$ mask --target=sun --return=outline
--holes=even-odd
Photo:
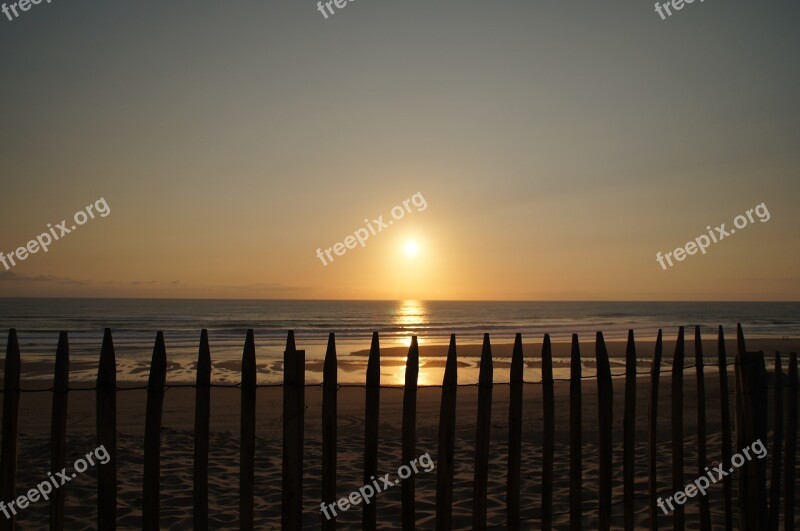
[[[404,251],[407,257],[415,257],[419,252],[419,246],[416,241],[411,240],[406,242],[404,246]]]

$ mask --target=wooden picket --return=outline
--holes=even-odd
[[[438,433],[438,456],[436,498],[436,527],[438,531],[452,530],[452,509],[453,493],[455,438],[455,425],[457,390],[458,383],[457,372],[456,336],[451,334],[443,380]]]
[[[580,531],[582,527],[582,454],[583,450],[582,445],[582,368],[578,334],[573,333],[571,346],[570,395],[570,521],[570,531]]]
[[[163,333],[158,332],[153,353],[148,383],[144,451],[144,465],[142,502],[143,512],[143,529],[160,529],[159,517],[160,495],[160,440],[162,424],[163,405],[166,377],[166,351]]]
[[[484,334],[479,376],[478,405],[473,488],[472,525],[473,529],[484,529],[487,524],[487,501],[490,443],[492,392],[493,380],[493,362],[489,334]]]
[[[543,343],[542,354],[543,428],[542,457],[542,499],[541,503],[542,519],[542,531],[549,531],[552,527],[553,477],[553,467],[555,436],[555,404],[552,355],[550,338],[549,334],[545,334]]]
[[[66,332],[60,332],[56,356],[53,387],[52,414],[51,413],[50,466],[51,471],[63,470],[66,463],[66,437],[69,388],[69,347],[68,336]],[[51,493],[50,506],[50,531],[59,531],[64,529],[64,508],[66,491],[61,488]]]

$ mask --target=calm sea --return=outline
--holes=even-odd
[[[149,359],[156,331],[164,331],[170,360],[190,377],[190,369],[196,357],[200,329],[208,328],[213,360],[232,362],[240,358],[246,329],[254,328],[259,361],[281,359],[288,329],[294,330],[298,348],[306,349],[308,360],[323,359],[328,333],[335,332],[340,355],[368,348],[372,331],[379,331],[382,346],[407,345],[410,335],[419,335],[422,344],[447,343],[450,333],[456,333],[460,344],[480,342],[483,332],[491,333],[493,343],[511,343],[517,331],[527,340],[539,340],[545,332],[555,341],[568,341],[573,331],[591,338],[596,331],[603,331],[607,339],[624,338],[628,329],[634,329],[639,339],[653,338],[661,327],[670,336],[679,325],[700,326],[711,338],[720,324],[733,331],[737,322],[744,323],[748,337],[770,337],[795,336],[800,328],[800,303],[668,302],[521,302],[323,301],[124,300],[104,299],[0,299],[0,332],[5,337],[10,327],[17,329],[24,361],[53,360],[59,331],[68,331],[74,369],[73,378],[91,380],[93,376],[81,373],[79,360],[96,361],[105,327],[112,328],[119,366],[138,374]]]

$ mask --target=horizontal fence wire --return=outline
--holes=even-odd
[[[218,388],[241,389],[241,383],[230,384],[214,383],[199,386],[192,383],[184,384],[167,384],[162,388],[166,391],[170,389],[207,387]],[[415,386],[418,389],[442,388],[457,387],[461,388],[470,387],[479,387],[480,383],[459,383],[454,386],[441,384],[427,384]],[[38,389],[28,389],[24,388],[8,389],[22,393],[32,393],[55,392],[55,388],[50,387]],[[122,387],[118,386],[114,389],[118,392],[135,391],[145,391],[151,389],[147,384],[142,386]],[[263,384],[256,384],[256,388],[273,388],[294,387],[290,384],[280,383],[265,383]],[[368,388],[367,384],[351,383],[336,384],[337,391],[343,388]],[[66,392],[96,391],[98,386],[90,387],[67,387]],[[382,384],[378,388],[392,390],[402,390],[407,387],[399,384],[395,385]],[[542,385],[546,383],[544,380],[534,381],[523,380],[522,383],[526,385]],[[306,388],[325,387],[325,383],[307,383],[302,386]],[[630,373],[639,376],[650,376],[650,371],[634,371]],[[612,373],[612,378],[621,378],[627,376],[628,371],[617,373]],[[571,382],[572,378],[553,378],[552,382]],[[493,382],[492,386],[509,386],[513,382]],[[598,380],[597,376],[581,376],[580,380]],[[672,373],[672,368],[659,371],[661,375]],[[697,364],[684,366],[683,370],[696,368]],[[719,364],[707,364],[702,367],[717,368]],[[736,366],[736,362],[726,363],[726,367]],[[774,386],[766,386],[761,389],[774,389]],[[0,389],[0,394],[5,393],[6,389]],[[686,378],[691,378],[692,374],[687,374]],[[786,379],[786,374],[781,376]]]

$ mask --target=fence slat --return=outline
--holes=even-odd
[[[683,371],[685,354],[684,349],[684,327],[680,326],[678,334],[672,366],[671,397],[672,423],[671,429],[672,445],[672,480],[673,492],[678,492],[684,488],[683,476],[684,456],[683,413]],[[673,530],[682,531],[685,527],[685,516],[683,504],[675,504],[673,515]]]
[[[742,437],[736,444],[741,448],[747,447],[757,440],[766,439],[766,374],[762,352],[747,352],[741,325],[738,325],[737,330],[740,362],[741,418],[737,418],[737,424],[741,419]],[[765,529],[767,525],[768,512],[766,500],[766,467],[758,460],[746,462],[739,470],[741,508],[739,529],[746,531],[753,531]]]
[[[302,530],[302,508],[304,431],[304,417],[305,399],[304,395],[305,375],[305,350],[296,350],[293,331],[289,331],[287,339],[287,345],[284,354],[284,382],[283,431],[282,530],[297,531]]]
[[[775,358],[774,381],[774,402],[775,408],[774,412],[773,445],[772,452],[773,466],[771,478],[769,515],[768,530],[778,531],[780,508],[781,484],[782,454],[783,432],[783,379],[780,353],[776,351]]]
[[[597,373],[599,437],[599,475],[598,496],[599,500],[598,523],[598,530],[605,531],[610,530],[611,522],[612,472],[612,435],[613,413],[613,386],[608,355],[602,333],[597,331],[596,342],[596,355]]]
[[[148,384],[145,429],[143,484],[142,507],[143,529],[159,529],[160,479],[160,438],[162,422],[164,391],[166,376],[166,353],[163,332],[158,331],[152,357]]]
[[[12,328],[9,332],[6,355],[4,366],[4,385],[2,443],[2,452],[0,456],[0,501],[9,501],[16,498],[16,478],[18,447],[18,421],[20,394],[20,377],[21,367],[20,354],[16,330]],[[0,518],[0,529],[15,530],[15,513],[11,513],[10,518]]]
[[[98,530],[116,530],[117,480],[116,410],[116,361],[111,330],[106,327],[101,352],[96,387],[96,421],[97,447],[103,446],[106,450],[110,457],[108,463],[98,468],[97,494],[98,514]]]
[[[482,529],[486,527],[487,517],[488,467],[490,447],[491,412],[493,376],[493,363],[489,336],[487,332],[484,336],[480,365],[478,399],[477,429],[476,434],[475,459],[473,491],[473,504],[472,525],[473,529]]]
[[[636,453],[635,436],[635,410],[637,375],[637,366],[635,342],[633,330],[629,330],[626,351],[625,403],[623,436],[624,442],[623,458],[624,522],[625,529],[629,531],[634,529],[635,473],[635,457]]]
[[[442,394],[439,419],[436,506],[436,531],[450,531],[452,527],[452,509],[454,465],[455,427],[457,388],[457,364],[456,337],[453,333],[450,338],[450,342],[443,380]]]
[[[334,333],[330,333],[326,353],[323,370],[322,440],[323,447],[322,454],[322,497],[323,507],[332,504],[336,501],[337,465],[337,423],[338,367]],[[319,516],[322,520],[322,528],[327,531],[336,529],[336,517],[327,510]]]
[[[407,464],[416,458],[416,425],[417,389],[419,370],[419,353],[417,341],[417,336],[413,336],[407,358],[406,364],[402,420],[402,462]],[[406,530],[415,530],[416,519],[415,512],[415,476],[412,474],[401,482],[401,490],[402,528]]]
[[[53,388],[51,424],[51,432],[50,471],[60,471],[65,467],[66,445],[66,436],[69,387],[69,349],[68,336],[66,332],[60,332],[56,355]],[[66,489],[58,489],[51,494],[49,512],[50,510],[50,531],[58,531],[64,529],[64,505]]]
[[[796,498],[795,489],[796,465],[798,394],[798,372],[797,353],[791,352],[788,370],[788,401],[787,416],[785,460],[784,467],[785,485],[784,506],[784,521],[786,531],[795,531],[795,503]]]
[[[208,467],[209,445],[210,395],[211,371],[211,363],[207,329],[202,329],[197,363],[196,384],[196,403],[195,412],[193,492],[194,506],[193,526],[196,531],[208,529]]]
[[[580,531],[582,527],[582,401],[582,367],[578,334],[572,334],[570,385],[570,512],[570,531]]]
[[[542,501],[541,505],[542,517],[542,531],[549,531],[552,527],[553,471],[555,428],[555,411],[554,388],[551,343],[549,334],[545,334],[542,351],[542,379],[543,401],[543,432],[542,455]]]
[[[697,443],[698,447],[697,468],[697,476],[700,477],[706,474],[707,459],[706,402],[704,372],[704,358],[702,340],[700,326],[695,326],[695,364],[697,397],[696,401],[697,413]],[[699,528],[703,531],[711,531],[710,507],[708,496],[698,496],[701,520]]]
[[[367,485],[372,483],[377,477],[378,446],[380,401],[380,350],[378,332],[373,333],[366,377],[365,431],[364,460],[364,473],[363,484]],[[371,504],[362,504],[362,530],[367,531],[374,531],[377,526],[377,500],[373,499]]]
[[[507,525],[510,530],[519,530],[521,522],[520,502],[521,490],[521,478],[522,412],[524,362],[523,357],[522,338],[521,333],[516,333],[510,370],[509,409],[509,431],[506,499]]]
[[[254,519],[254,478],[256,403],[256,362],[254,336],[254,329],[248,329],[242,358],[241,379],[240,452],[239,505],[240,529],[244,531],[253,529]]]
[[[662,355],[662,330],[659,329],[657,337],[650,375],[650,387],[648,417],[648,483],[649,505],[649,529],[658,530],[658,523],[659,509],[657,505],[658,490],[657,485],[657,420],[659,389]]]
[[[727,358],[723,327],[719,325],[718,336],[718,356],[720,396],[722,423],[721,463],[730,463],[732,454],[731,437],[730,408],[730,400],[728,378]],[[723,481],[725,524],[725,531],[733,531],[732,477],[726,476]]]

